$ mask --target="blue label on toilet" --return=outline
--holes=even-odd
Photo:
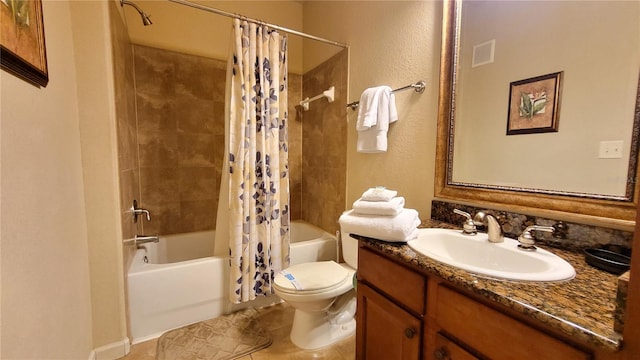
[[[292,274],[284,270],[280,272],[291,282],[291,283],[295,288],[297,290],[302,290],[302,287],[295,278]]]

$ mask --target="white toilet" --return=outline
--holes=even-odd
[[[357,267],[357,257],[358,241],[343,232],[341,238],[343,257],[346,263],[338,263],[331,261],[303,263],[292,266],[277,274],[274,281],[274,289],[276,294],[295,309],[293,324],[290,336],[291,341],[297,346],[303,349],[316,349],[330,345],[351,335],[355,332],[355,320],[356,302],[355,291],[353,287],[355,271]]]

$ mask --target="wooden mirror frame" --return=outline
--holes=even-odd
[[[462,0],[445,0],[443,4],[443,17],[437,131],[435,182],[434,197],[439,200],[456,202],[531,215],[625,230],[633,232],[636,218],[636,207],[638,203],[639,181],[637,169],[637,163],[630,167],[633,172],[633,179],[631,183],[634,189],[631,201],[623,201],[533,192],[524,189],[520,190],[484,188],[454,184],[448,180],[448,168],[453,155],[450,151],[450,144],[453,140],[454,96],[456,89],[456,69],[457,63]],[[634,127],[632,143],[639,143],[637,125],[640,121],[640,90],[634,113]]]

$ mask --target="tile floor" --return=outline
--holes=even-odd
[[[291,343],[289,335],[292,324],[294,309],[284,303],[264,308],[258,309],[260,321],[267,330],[271,331],[273,338],[273,342],[270,347],[258,351],[237,360],[257,360],[274,359],[293,360],[316,359],[347,360],[351,360],[355,359],[355,335],[349,338],[328,347],[313,351],[300,349]],[[125,360],[155,360],[156,347],[157,343],[157,339],[133,345],[130,354],[120,359]]]

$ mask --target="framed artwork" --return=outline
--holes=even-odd
[[[563,72],[557,72],[549,74],[513,82],[510,83],[508,116],[507,123],[507,135],[539,133],[548,132],[558,132],[558,117],[561,87],[561,80]]]
[[[42,11],[42,0],[0,0],[0,62],[1,68],[38,87],[45,87],[48,83],[48,73]]]

